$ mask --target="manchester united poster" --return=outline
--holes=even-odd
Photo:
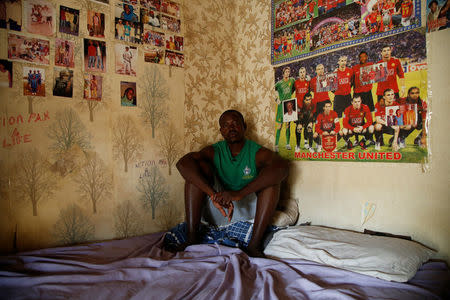
[[[293,160],[364,161],[422,163],[428,156],[427,133],[427,72],[425,28],[403,32],[394,36],[390,36],[281,66],[275,68],[275,85],[277,106],[275,147],[281,156]],[[286,122],[284,102],[294,97],[296,98],[297,121]]]

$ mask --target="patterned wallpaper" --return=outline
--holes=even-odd
[[[218,118],[223,111],[230,108],[238,109],[243,113],[248,125],[248,136],[267,147],[271,147],[274,130],[273,114],[275,106],[273,87],[273,74],[270,62],[270,1],[266,0],[236,1],[231,0],[217,1],[209,1],[193,0],[185,1],[184,16],[186,23],[186,61],[185,92],[186,96],[185,107],[185,128],[187,137],[188,149],[197,150],[206,145],[221,139],[218,123]]]

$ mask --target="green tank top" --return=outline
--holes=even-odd
[[[214,164],[217,175],[221,181],[225,189],[235,191],[240,190],[257,177],[258,173],[256,167],[255,157],[256,153],[261,147],[261,146],[254,142],[246,139],[244,146],[240,152],[236,157],[233,157],[226,141],[221,141],[217,143],[213,144],[214,152]]]

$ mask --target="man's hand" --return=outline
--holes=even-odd
[[[357,133],[361,133],[363,129],[362,126],[358,126],[354,128],[353,132]]]
[[[322,135],[326,136],[330,135],[327,131],[323,131]]]
[[[224,200],[222,196],[223,193],[215,193],[211,198],[211,200],[213,204],[220,212],[224,217],[228,217],[228,221],[230,222],[232,218],[234,209],[234,205],[233,205],[232,201]],[[227,213],[225,210],[226,208],[228,211]]]

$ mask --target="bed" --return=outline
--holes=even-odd
[[[427,262],[421,265],[413,277],[406,282],[390,281],[336,267],[332,265],[299,258],[255,258],[249,257],[239,249],[215,244],[190,246],[183,252],[173,253],[162,250],[163,232],[136,237],[69,247],[52,248],[21,253],[0,257],[0,299],[409,299],[445,299],[448,295],[448,287],[450,282],[449,271],[444,262]],[[267,247],[269,253],[283,253],[277,249],[282,241],[277,232]],[[302,229],[301,226],[293,226],[284,231],[294,236],[292,230]],[[305,246],[313,248],[318,247],[317,243]]]

